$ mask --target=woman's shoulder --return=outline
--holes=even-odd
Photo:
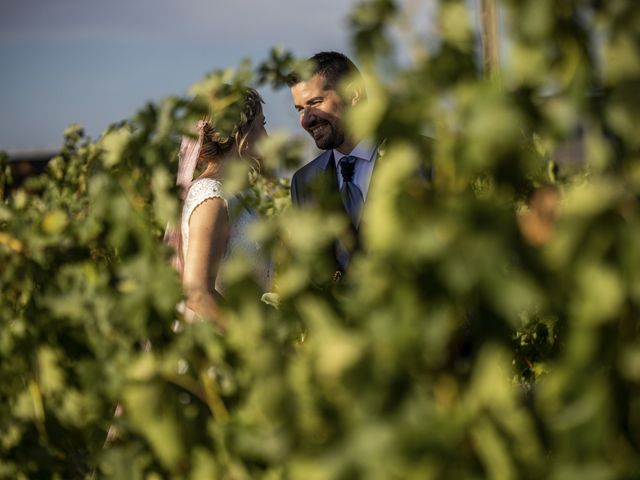
[[[219,180],[206,177],[195,180],[191,185],[187,195],[187,199],[192,198],[192,199],[203,198],[210,198],[214,197],[223,198],[223,191],[221,182]]]
[[[227,208],[227,203],[223,195],[222,184],[218,180],[210,178],[199,178],[191,184],[190,188],[184,201],[183,212],[183,223],[188,224],[192,214],[195,210],[207,200],[214,198],[218,198],[223,200],[222,208]]]

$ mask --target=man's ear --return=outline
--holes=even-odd
[[[349,105],[352,107],[356,106],[360,102],[363,97],[362,95],[362,91],[360,87],[356,86],[356,84],[352,82],[347,85],[346,90],[348,94]]]

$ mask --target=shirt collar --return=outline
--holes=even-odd
[[[366,139],[357,144],[356,146],[349,154],[349,156],[353,156],[366,161],[371,161],[374,157],[377,147],[370,139]],[[347,155],[344,154],[334,149],[333,154],[337,166],[340,160]]]

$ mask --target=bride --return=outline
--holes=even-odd
[[[225,198],[221,181],[224,166],[230,162],[249,161],[260,168],[260,164],[255,148],[259,139],[266,135],[264,114],[262,108],[263,100],[255,89],[245,88],[243,97],[237,107],[238,117],[232,127],[225,133],[208,117],[198,123],[198,138],[183,137],[180,151],[177,184],[182,187],[183,203],[179,230],[167,230],[164,240],[175,248],[174,264],[180,274],[185,295],[184,314],[187,321],[196,317],[212,319],[220,328],[225,329],[225,322],[220,309],[222,285],[218,272],[222,261],[232,250],[239,249],[255,258],[259,257],[260,246],[246,237],[246,227],[257,218],[256,212],[242,203],[238,197]],[[257,261],[256,279],[266,289],[270,274],[268,263]],[[202,173],[194,181],[193,176],[197,166],[203,167]]]

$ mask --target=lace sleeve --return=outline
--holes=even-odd
[[[192,184],[185,199],[182,214],[182,220],[181,224],[183,243],[184,247],[188,244],[189,228],[189,220],[194,210],[201,204],[208,199],[213,198],[221,198],[224,200],[221,183],[217,180],[206,178],[198,180]],[[225,199],[225,206],[227,204]]]

